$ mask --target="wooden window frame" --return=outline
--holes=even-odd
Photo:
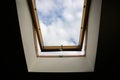
[[[38,17],[36,9],[35,0],[28,0],[28,2],[30,9],[31,14],[34,26],[35,29],[34,29],[36,32],[38,39],[39,44],[41,49],[41,52],[50,51],[81,51],[82,49],[84,39],[85,33],[85,32],[87,28],[88,17],[90,4],[91,0],[84,0],[84,6],[83,9],[84,7],[83,11],[82,18],[81,28],[79,40],[79,45],[77,46],[61,46],[63,45],[59,46],[44,46],[43,41],[42,35],[41,34],[40,25],[38,24],[40,24],[38,20]]]

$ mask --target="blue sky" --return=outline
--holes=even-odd
[[[79,41],[79,37],[81,24],[82,15],[83,7],[84,0],[36,0],[36,5],[39,21],[42,34],[42,35],[44,41],[44,45],[49,46],[58,46],[62,45],[66,46],[73,45],[77,45]]]

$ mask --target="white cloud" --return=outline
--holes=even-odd
[[[70,36],[67,31],[67,30],[64,29],[64,26],[62,22],[60,21],[62,20],[58,20],[57,22],[52,24],[49,26],[47,26],[42,23],[39,25],[41,25],[41,29],[44,41],[44,45],[55,45],[53,46],[58,45],[66,44],[65,45],[71,44],[72,46],[72,43],[67,40],[71,37]]]
[[[50,11],[55,10],[56,6],[56,4],[52,1],[54,0],[36,0],[36,5],[37,9],[41,11],[45,14],[49,14]]]
[[[64,11],[63,15],[66,21],[73,21],[74,20],[74,16],[72,12],[72,15],[70,12],[66,11]]]
[[[51,18],[55,18],[55,20],[50,22],[52,23],[48,25],[48,24],[46,25],[43,20],[44,20],[41,15],[40,25],[43,38],[44,42],[44,45],[48,45],[46,46],[52,45],[56,46],[61,45],[75,45],[75,44],[72,40],[76,41],[78,43],[80,31],[81,18],[82,14],[82,9],[81,9],[83,5],[82,6],[80,1],[84,1],[82,0],[36,0],[37,10],[42,12],[44,15],[44,16],[48,15],[52,15],[51,14],[53,15],[48,18],[47,16],[47,19]],[[54,1],[58,1],[57,3]],[[61,7],[63,8],[61,11]],[[55,12],[58,11],[57,13]],[[52,13],[51,12],[52,10]],[[49,20],[48,21],[49,23]]]

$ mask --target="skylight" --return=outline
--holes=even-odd
[[[85,37],[85,32],[87,25],[88,11],[89,9],[88,5],[88,1],[86,0],[31,0],[30,2],[31,10],[34,26],[38,39],[39,44],[41,49],[41,51],[76,51],[81,51],[83,45],[84,35]]]
[[[82,20],[83,8],[84,4],[84,0],[35,0],[37,13],[41,32],[41,34],[44,46],[62,46],[60,45],[65,46],[78,46],[80,41],[79,39],[80,35],[80,32]]]

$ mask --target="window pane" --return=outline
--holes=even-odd
[[[80,30],[81,26],[82,16],[83,10],[84,0],[36,0],[36,6],[39,22],[43,40],[44,44],[44,46],[62,46],[60,45],[67,46],[74,46],[79,45]]]

